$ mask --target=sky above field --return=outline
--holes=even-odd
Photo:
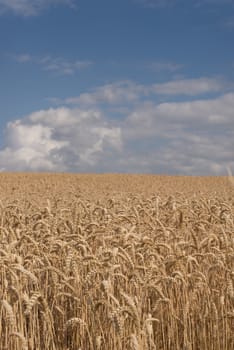
[[[0,171],[93,172],[150,173],[188,175],[226,175],[228,167],[234,170],[234,0],[0,0]]]

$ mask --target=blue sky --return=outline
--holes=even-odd
[[[234,0],[64,0],[0,0],[0,128],[0,171],[108,172],[159,173],[195,175],[218,175],[227,173],[227,167],[234,168]]]

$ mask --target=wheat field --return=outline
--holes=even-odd
[[[0,350],[194,350],[234,350],[234,187],[229,177],[185,177],[137,175],[9,174],[1,173],[0,181]]]

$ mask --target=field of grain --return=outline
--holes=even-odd
[[[11,174],[1,173],[0,178],[0,350],[193,350],[234,350],[234,185],[229,177],[181,177],[138,175],[121,175]]]

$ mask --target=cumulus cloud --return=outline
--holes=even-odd
[[[110,157],[121,150],[121,131],[119,127],[112,126],[104,117],[100,111],[94,109],[85,110],[62,108],[38,111],[20,120],[8,123],[6,131],[6,147],[0,151],[0,168],[10,170],[55,171],[70,171],[74,170],[78,171],[91,170],[101,161]]]
[[[0,0],[0,13],[4,13],[9,11],[15,13],[16,15],[25,16],[25,17],[38,15],[43,9],[48,8],[52,6],[54,7],[60,5],[65,5],[70,7],[74,7],[75,2],[72,0]]]
[[[182,174],[224,174],[227,166],[234,167],[234,120],[233,116],[234,104],[234,93],[228,93],[220,97],[206,100],[198,100],[187,102],[170,102],[157,104],[151,103],[147,103],[132,112],[127,118],[123,135],[124,140],[128,140],[129,158],[132,160],[127,163],[128,168],[135,165],[139,159],[138,168],[145,169],[149,172],[154,172],[154,169],[159,169],[163,172]],[[138,158],[134,156],[134,148],[138,144],[144,144]]]
[[[175,137],[180,139],[185,136],[187,137],[193,132],[197,132],[198,136],[206,131],[208,136],[219,132],[224,134],[224,131],[233,130],[234,122],[233,114],[234,102],[234,93],[229,93],[214,99],[188,101],[190,102],[169,102],[157,104],[151,103],[146,103],[141,106],[128,115],[126,122],[128,125],[129,137],[134,138],[149,137],[156,136],[171,139]],[[142,125],[144,125],[144,130],[142,130]]]
[[[227,92],[208,98],[201,97],[179,102],[171,101],[169,93],[167,102],[157,101],[149,92],[152,87],[128,82],[119,82],[100,87],[89,93],[78,96],[79,108],[75,106],[60,107],[37,111],[21,119],[7,124],[5,145],[0,151],[0,169],[11,170],[54,171],[101,172],[119,172],[162,173],[200,175],[210,174],[214,175],[225,174],[227,167],[234,169],[234,92]],[[110,108],[107,115],[106,108],[107,104]],[[129,106],[123,107],[127,100]],[[202,88],[203,94],[208,90]],[[201,90],[195,89],[196,93]]]

